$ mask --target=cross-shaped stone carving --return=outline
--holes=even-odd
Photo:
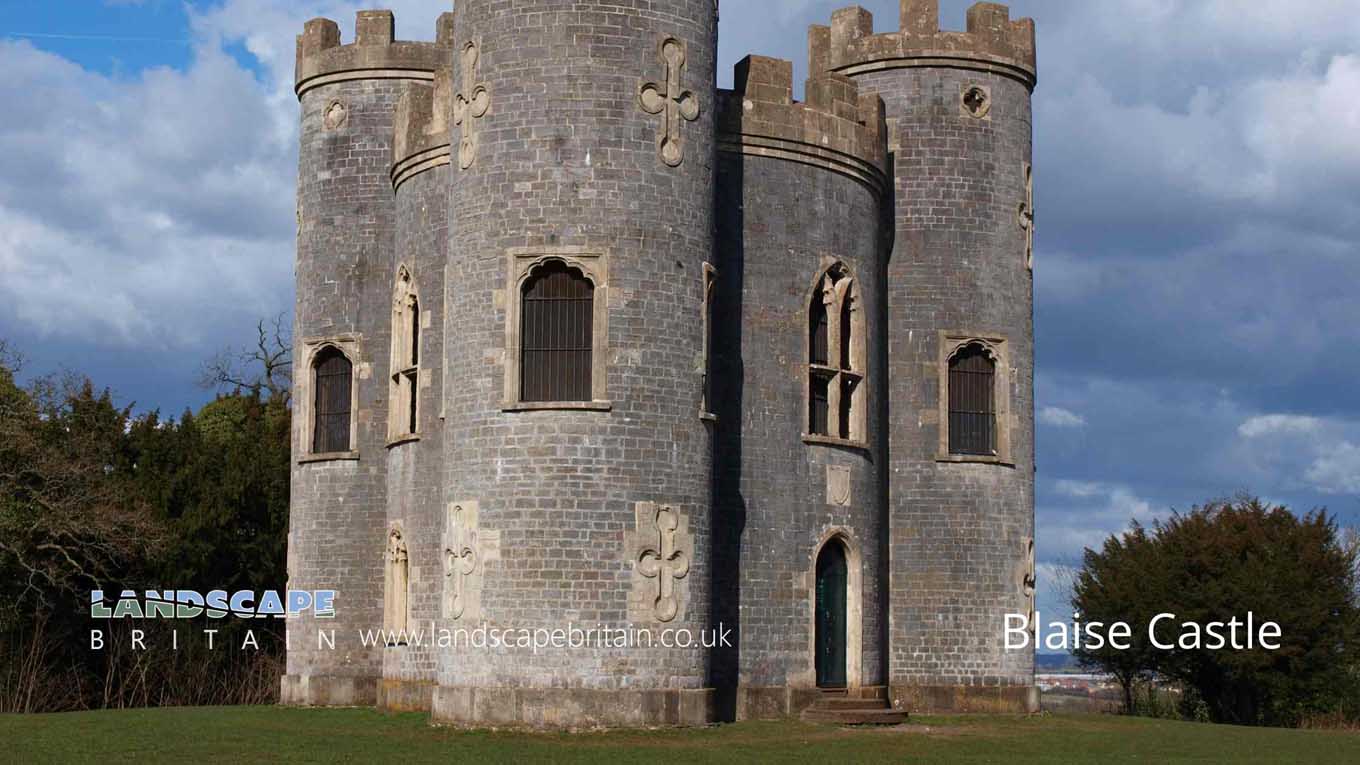
[[[639,94],[640,107],[647,113],[663,115],[663,123],[658,136],[658,146],[661,158],[668,166],[677,167],[683,162],[683,140],[680,133],[681,121],[695,121],[700,115],[700,104],[698,98],[691,91],[682,89],[681,78],[685,66],[686,56],[684,44],[673,38],[668,38],[661,45],[660,58],[666,68],[666,80],[664,84],[648,82],[641,86]]]
[[[459,148],[459,162],[462,169],[470,168],[475,160],[478,143],[475,119],[478,120],[488,113],[491,103],[491,96],[487,86],[477,83],[477,67],[479,59],[479,50],[475,41],[469,41],[463,48],[461,56],[462,89],[456,94],[454,104],[454,123],[461,127],[462,136]]]
[[[1025,538],[1024,543],[1025,551],[1020,574],[1020,587],[1021,593],[1025,600],[1027,614],[1029,618],[1029,627],[1032,635],[1036,628],[1034,616],[1037,579],[1035,565],[1035,547],[1033,538]]]
[[[642,548],[637,558],[636,569],[644,577],[658,580],[656,597],[654,601],[654,613],[659,621],[668,622],[674,619],[679,611],[679,601],[675,589],[675,580],[683,579],[688,573],[690,564],[687,555],[677,548],[677,531],[679,527],[679,515],[672,506],[658,506],[655,516],[656,535]]]
[[[1026,232],[1026,264],[1027,268],[1033,269],[1033,260],[1035,221],[1035,213],[1033,199],[1033,188],[1032,165],[1025,162],[1024,167],[1025,191],[1025,201],[1021,202],[1018,209],[1019,226]]]
[[[467,606],[466,580],[478,569],[479,557],[477,550],[477,532],[468,525],[464,508],[455,505],[452,510],[449,543],[444,552],[445,560],[445,576],[452,579],[452,590],[449,613],[450,618],[459,620],[466,610]]]

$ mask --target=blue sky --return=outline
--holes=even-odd
[[[1012,16],[1033,16],[1038,24],[1040,83],[1035,95],[1038,462],[1038,554],[1045,579],[1113,530],[1240,489],[1303,509],[1326,505],[1350,525],[1360,525],[1360,301],[1360,25],[1351,0],[1107,0],[1097,3],[1026,0],[1012,3]],[[349,40],[356,5],[345,1],[0,2],[0,98],[8,112],[0,124],[0,334],[24,351],[34,372],[72,367],[113,388],[121,400],[176,413],[209,397],[194,384],[200,363],[219,347],[247,342],[257,319],[291,311],[296,102],[291,93],[293,38],[312,15],[336,18]],[[730,66],[749,51],[791,59],[805,77],[805,30],[842,4],[817,0],[723,0],[719,83],[730,84]],[[435,0],[393,1],[400,38],[431,39],[436,16],[451,4]],[[896,23],[895,0],[869,0],[881,32]],[[944,26],[962,28],[965,3],[944,0]],[[1040,605],[1057,617],[1057,599],[1047,590]]]
[[[134,76],[144,68],[152,66],[187,67],[192,53],[186,5],[166,0],[114,2],[22,0],[8,0],[0,5],[0,36],[27,39],[40,48],[104,74]]]

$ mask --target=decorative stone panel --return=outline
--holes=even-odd
[[[444,575],[443,614],[445,618],[466,623],[475,623],[482,618],[481,593],[488,562],[499,559],[499,536],[497,532],[480,530],[479,505],[475,500],[449,503],[446,513],[442,562]]]
[[[633,569],[633,584],[629,607],[630,618],[639,623],[654,622],[668,623],[683,618],[689,591],[690,565],[694,550],[694,540],[688,529],[688,520],[679,507],[640,501],[635,507],[636,530],[626,535],[626,550]]]

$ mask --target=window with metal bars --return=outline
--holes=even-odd
[[[949,361],[948,395],[949,399],[949,450],[952,455],[995,455],[997,451],[995,383],[996,365],[987,349],[981,343],[970,343],[958,351]]]
[[[560,261],[549,261],[533,272],[525,284],[521,299],[521,399],[526,402],[586,402],[592,400],[594,285],[580,271]]]
[[[315,395],[312,452],[316,454],[351,452],[352,363],[340,350],[329,345],[317,354],[313,363]]]

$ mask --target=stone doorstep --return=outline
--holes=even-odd
[[[806,722],[810,722],[843,725],[898,725],[907,722],[909,716],[905,711],[892,709],[885,701],[876,701],[869,699],[850,699],[829,699],[820,701],[800,714],[800,719]]]

